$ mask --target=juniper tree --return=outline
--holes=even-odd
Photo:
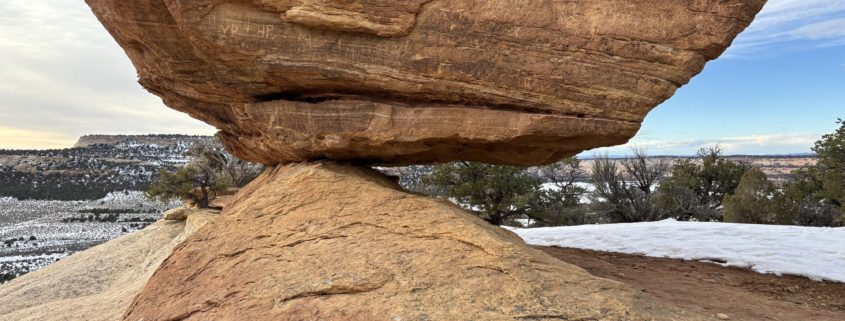
[[[531,206],[537,203],[541,186],[541,181],[527,173],[523,168],[470,162],[456,162],[435,166],[431,174],[423,178],[423,182],[431,186],[491,223],[495,225],[512,224],[514,219],[532,215]]]
[[[775,223],[774,215],[778,212],[774,206],[777,191],[775,187],[761,170],[754,168],[745,173],[741,178],[740,182],[733,195],[729,195],[724,198],[724,208],[723,217],[725,222],[740,223],[767,224]]]
[[[784,184],[782,198],[778,201],[782,203],[780,216],[789,219],[792,224],[815,226],[830,226],[845,225],[845,214],[843,214],[843,205],[845,205],[845,123],[840,118],[837,122],[841,126],[833,133],[825,135],[816,143],[812,150],[817,154],[818,158],[817,164],[794,171],[792,180]]]
[[[696,160],[688,159],[680,160],[671,167],[670,175],[660,183],[660,205],[674,217],[683,220],[695,219],[702,221],[718,220],[725,196],[733,194],[739,184],[742,177],[751,167],[748,163],[731,161],[722,156],[721,149],[717,146],[700,149]]]
[[[547,226],[579,225],[591,223],[592,221],[586,207],[581,203],[581,199],[588,191],[578,183],[580,179],[588,178],[588,174],[582,169],[580,160],[574,156],[553,164],[537,167],[537,175],[543,182],[548,183],[548,188],[542,188],[539,192],[529,216],[533,218],[532,227]]]
[[[595,191],[592,196],[594,208],[610,222],[632,222],[653,221],[666,218],[666,214],[656,202],[657,198],[656,188],[658,183],[666,174],[668,170],[668,165],[663,159],[649,160],[643,150],[635,148],[633,157],[621,160],[610,159],[606,154],[593,160],[591,180],[595,187]]]
[[[211,142],[200,142],[192,146],[185,155],[191,158],[188,163],[174,171],[160,170],[157,179],[149,188],[146,193],[148,197],[161,200],[168,200],[176,198],[188,199],[201,208],[208,207],[210,199],[213,193],[222,191],[232,186],[241,187],[257,176],[261,169],[260,165],[239,160],[227,152],[218,141]]]

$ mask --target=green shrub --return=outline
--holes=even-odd
[[[660,188],[661,196],[659,202],[661,206],[675,218],[681,220],[688,220],[711,221],[721,219],[721,210],[724,197],[734,193],[743,175],[752,167],[748,164],[729,160],[723,157],[719,146],[699,149],[697,160],[684,159],[672,166],[671,173],[669,177],[661,182]]]
[[[723,216],[725,222],[740,223],[767,224],[775,223],[773,216],[777,211],[775,205],[776,189],[763,172],[755,168],[746,172],[742,177],[739,184],[736,189],[735,194],[724,197],[724,207]]]

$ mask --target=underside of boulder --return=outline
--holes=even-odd
[[[177,320],[367,320],[644,320],[705,320],[672,307],[663,305],[620,283],[592,276],[580,268],[555,259],[526,245],[513,233],[488,223],[445,200],[404,192],[386,176],[368,168],[326,162],[289,165],[270,169],[241,191],[217,219],[179,245],[155,273],[127,311],[124,321]]]
[[[356,160],[391,165],[467,160],[501,164],[530,165],[549,163],[591,148],[623,144],[636,134],[645,115],[701,71],[707,61],[717,58],[751,22],[766,0],[448,0],[86,0],[138,69],[141,84],[171,107],[218,127],[221,140],[240,158],[270,164],[321,159]]]

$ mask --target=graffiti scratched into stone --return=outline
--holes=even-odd
[[[246,37],[271,40],[276,39],[276,26],[271,24],[265,24],[248,21],[229,18],[214,17],[210,19],[211,24],[218,26],[218,32],[225,36],[233,36]]]

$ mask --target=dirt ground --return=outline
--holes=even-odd
[[[536,247],[551,255],[569,263],[577,265],[598,276],[615,280],[628,284],[661,300],[688,310],[698,311],[711,316],[718,321],[717,314],[727,315],[730,320],[753,321],[761,320],[794,321],[822,320],[827,321],[845,321],[845,284],[813,281],[802,277],[762,274],[746,269],[721,266],[713,263],[649,257],[556,247]]]

